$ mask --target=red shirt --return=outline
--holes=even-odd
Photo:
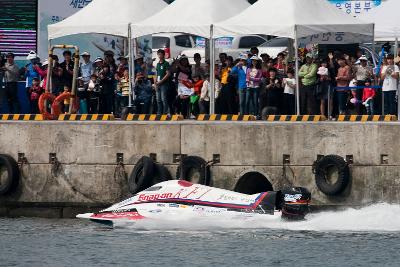
[[[374,98],[376,94],[375,90],[372,88],[364,88],[363,91],[362,101],[364,102],[365,101],[369,98]]]
[[[29,91],[30,95],[30,99],[31,101],[33,100],[37,100],[41,97],[40,96],[44,91],[44,89],[42,87],[38,86],[32,86]]]
[[[204,82],[203,80],[200,80],[196,82],[193,87],[194,88],[194,92],[196,95],[200,95],[202,87]]]

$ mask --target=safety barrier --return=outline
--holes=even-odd
[[[171,115],[173,116],[166,115],[146,114],[128,114],[126,120],[127,121],[180,121],[184,119],[185,118],[181,115]]]
[[[44,119],[42,115],[40,114],[4,114],[0,115],[0,120],[5,121],[43,121]]]
[[[58,118],[59,121],[112,121],[115,119],[113,114],[108,114],[64,114],[60,114]]]
[[[378,115],[339,115],[337,119],[337,121],[344,122],[370,122],[368,121],[384,122],[397,121],[397,116],[391,115],[384,115],[386,116]]]
[[[265,120],[271,122],[278,122],[276,121],[283,122],[315,122],[324,121],[328,119],[324,116],[320,115],[269,115],[265,117]]]
[[[255,116],[251,115],[222,115],[216,114],[210,115],[202,114],[198,116],[197,116],[196,120],[199,121],[256,121],[257,119]]]

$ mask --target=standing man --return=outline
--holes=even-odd
[[[195,65],[193,67],[192,76],[196,76],[198,75],[202,78],[200,79],[204,79],[205,72],[204,68],[201,63],[201,55],[199,53],[195,53],[194,56]]]
[[[396,104],[395,106],[396,98],[396,94],[398,87],[399,71],[399,67],[394,64],[394,56],[390,54],[387,57],[387,65],[382,68],[381,75],[381,79],[383,82],[382,88],[384,100],[384,115],[396,115]]]
[[[156,67],[156,76],[154,82],[154,86],[156,91],[157,107],[157,114],[159,115],[164,114],[168,114],[168,108],[169,110],[168,101],[168,96],[169,84],[168,84],[170,76],[170,65],[165,59],[165,52],[163,49],[159,49],[157,53],[159,60]]]
[[[4,95],[6,99],[8,104],[9,112],[14,114],[18,114],[20,110],[18,98],[18,88],[17,83],[19,79],[19,71],[20,71],[17,65],[15,64],[14,59],[14,54],[9,52],[6,56],[7,63],[6,61],[4,68],[3,66],[3,69],[4,73],[5,89],[5,93]]]
[[[64,62],[63,61],[60,65],[61,70],[62,68],[62,80],[63,86],[67,86],[70,88],[72,88],[73,72],[74,64],[72,60],[72,56],[71,51],[67,50],[63,52]]]
[[[372,79],[373,77],[373,70],[371,66],[368,66],[368,60],[366,56],[362,55],[359,59],[360,64],[354,65],[353,70],[353,72],[357,81],[357,87],[363,87],[365,86],[366,81]],[[359,89],[352,90],[352,93],[355,98],[360,101],[362,100],[363,90],[363,88],[359,88]],[[362,106],[359,102],[356,106],[357,113],[358,115],[362,115]]]
[[[317,79],[317,73],[318,69],[317,65],[313,62],[312,55],[307,53],[306,58],[306,63],[300,68],[299,72],[299,76],[303,85],[300,91],[300,105],[301,115],[314,115],[316,110],[316,102],[314,93]]]
[[[235,76],[237,79],[237,86],[239,98],[239,105],[240,115],[244,115],[247,114],[246,105],[246,97],[247,83],[246,79],[247,69],[247,55],[243,54],[241,55],[240,56],[240,60],[231,70],[231,74]]]
[[[83,60],[84,61],[80,63],[80,76],[84,82],[84,83],[86,86],[89,82],[92,74],[94,74],[94,68],[93,64],[90,60],[90,54],[87,52],[85,52],[81,54],[81,56]]]

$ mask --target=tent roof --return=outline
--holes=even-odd
[[[364,19],[375,23],[375,38],[379,40],[380,39],[390,39],[400,37],[400,23],[398,17],[398,12],[400,8],[400,1],[396,0],[391,0],[389,1],[382,1],[382,4],[380,6],[376,7],[365,15]]]
[[[60,22],[48,26],[48,38],[53,39],[69,35],[87,33],[99,33],[127,37],[128,35],[128,27],[129,23],[136,23],[154,14],[169,5],[162,0],[94,0],[80,11]]]
[[[297,28],[297,37],[299,38],[319,33],[332,32],[347,32],[368,35],[372,35],[373,28],[373,24],[368,24],[346,14],[334,7],[325,0],[258,0],[257,2],[238,15],[215,25],[215,36],[230,36],[234,34],[240,34],[261,33],[295,39],[295,28]]]
[[[145,35],[163,32],[182,32],[206,37],[210,37],[210,26],[215,23],[226,19],[238,14],[250,6],[247,0],[176,0],[167,7],[151,17],[132,26],[133,37],[137,37]]]

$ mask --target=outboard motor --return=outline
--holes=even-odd
[[[302,220],[309,211],[309,205],[311,198],[311,194],[306,188],[300,187],[293,187],[289,188],[286,188],[278,192],[280,192],[277,198],[277,202],[276,207],[277,209],[282,211],[282,218],[289,220]]]

